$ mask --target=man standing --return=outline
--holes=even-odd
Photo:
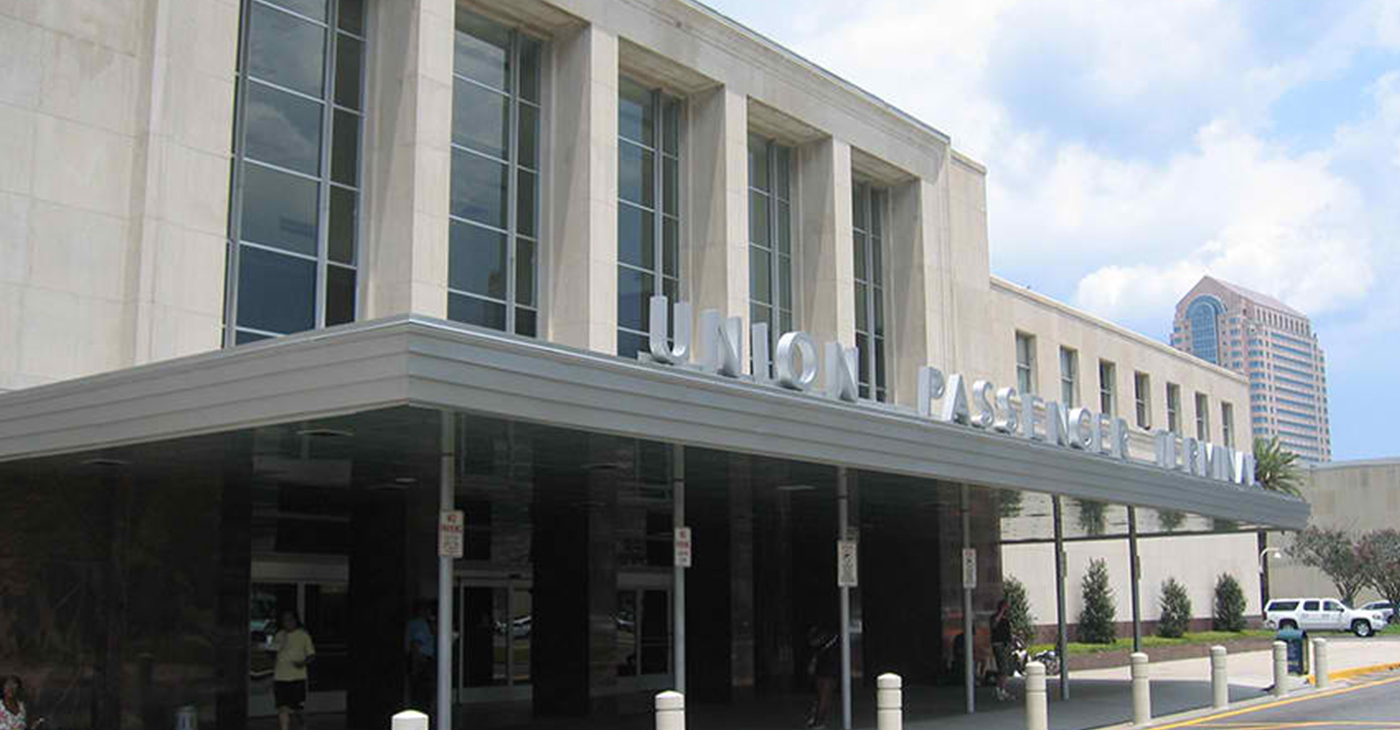
[[[305,725],[302,714],[307,688],[307,666],[315,660],[315,648],[309,633],[301,626],[295,612],[284,611],[271,647],[276,653],[274,673],[274,695],[279,717],[280,730],[290,730],[291,715],[296,714],[299,726]]]
[[[429,601],[419,601],[416,606],[415,616],[407,624],[405,634],[405,648],[408,655],[408,666],[410,697],[410,707],[430,713],[435,703],[436,679],[436,640],[434,606]]]

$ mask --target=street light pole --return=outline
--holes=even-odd
[[[1271,553],[1280,558],[1283,554],[1282,549],[1275,547],[1265,547],[1260,551],[1259,558],[1260,589],[1261,595],[1261,602],[1260,606],[1261,616],[1265,614],[1265,609],[1269,600],[1269,583],[1267,569],[1267,556]]]

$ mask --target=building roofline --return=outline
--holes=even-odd
[[[1400,467],[1400,457],[1381,457],[1377,458],[1336,461],[1322,463],[1308,462],[1305,467],[1311,470],[1320,471],[1359,467],[1378,467],[1395,466]]]

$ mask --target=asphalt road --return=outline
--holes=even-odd
[[[1400,673],[1390,672],[1351,680],[1345,685],[1335,686],[1317,694],[1290,698],[1260,706],[1233,711],[1198,720],[1162,726],[1161,730],[1172,728],[1212,730],[1375,730],[1400,730]]]

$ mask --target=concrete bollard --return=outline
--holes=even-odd
[[[655,695],[656,730],[685,730],[685,702],[683,694],[673,691],[665,691]]]
[[[1273,646],[1273,674],[1274,684],[1271,693],[1278,698],[1287,694],[1288,672],[1287,645],[1281,641],[1274,641]]]
[[[1224,646],[1211,646],[1210,652],[1211,660],[1211,678],[1213,705],[1214,709],[1225,709],[1229,703],[1227,657],[1227,651]]]
[[[1144,725],[1150,722],[1151,716],[1150,684],[1148,663],[1149,659],[1145,653],[1137,652],[1130,655],[1132,686],[1133,718],[1134,725]]]
[[[902,679],[900,675],[892,673],[885,673],[878,676],[877,681],[877,730],[902,730]]]
[[[1313,666],[1315,674],[1315,686],[1320,689],[1328,687],[1330,683],[1329,676],[1328,643],[1326,639],[1318,638],[1312,640],[1313,646]]]
[[[391,719],[391,730],[428,730],[429,724],[429,716],[421,712],[413,710],[406,710],[393,715]]]
[[[1026,664],[1024,669],[1025,681],[1026,716],[1026,730],[1048,730],[1047,688],[1046,683],[1045,668],[1043,663],[1033,661]]]

